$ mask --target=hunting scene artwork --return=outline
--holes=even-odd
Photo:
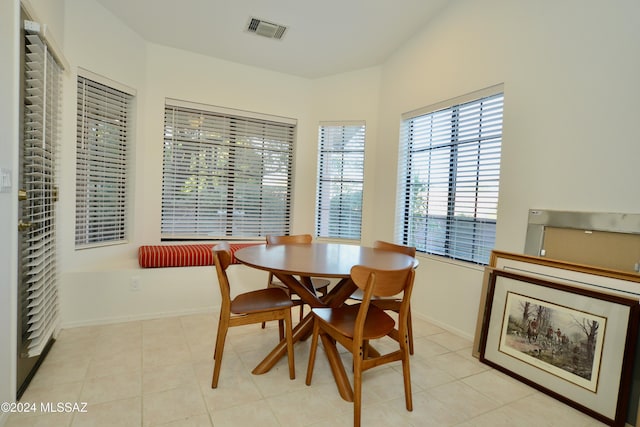
[[[606,318],[587,313],[515,293],[509,291],[506,296],[505,312],[499,346],[500,351],[596,393],[597,388],[604,332],[606,325]]]

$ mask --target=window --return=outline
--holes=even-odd
[[[464,97],[403,115],[401,130],[397,224],[396,232],[403,243],[414,245],[419,251],[486,265],[495,242],[501,151],[503,103],[502,85]]]
[[[362,200],[364,165],[365,122],[338,122],[336,123],[321,123],[319,127],[319,149],[316,230],[317,236],[329,238],[359,240],[361,233]]]
[[[165,107],[161,232],[163,240],[182,239],[246,238],[252,239],[270,234],[289,234],[290,229],[293,151],[296,128],[295,120],[171,100],[167,100]]]
[[[77,76],[77,149],[76,172],[76,247],[82,247],[124,242],[126,238],[126,219],[127,209],[126,202],[130,119],[133,94],[114,88],[117,84],[103,84],[83,76]]]

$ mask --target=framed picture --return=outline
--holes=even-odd
[[[484,273],[478,311],[478,319],[474,336],[473,355],[479,358],[481,330],[486,316],[486,308],[489,283],[489,273],[492,268],[540,278],[583,288],[598,290],[605,292],[618,294],[632,298],[640,299],[640,276],[636,273],[625,272],[594,266],[581,265],[565,261],[508,252],[492,250],[489,267]]]
[[[480,360],[485,363],[518,379],[608,424],[624,426],[627,414],[630,382],[638,333],[639,299],[576,287],[566,284],[497,269],[489,269],[488,280],[487,308],[480,339]]]

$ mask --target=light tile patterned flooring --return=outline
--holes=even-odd
[[[231,328],[227,340],[218,389],[211,389],[212,360],[217,316],[212,313],[63,330],[23,397],[22,402],[59,402],[87,402],[87,413],[47,413],[11,414],[5,427],[44,426],[48,427],[119,426],[211,427],[236,426],[304,426],[331,427],[352,425],[352,404],[340,399],[323,351],[319,349],[312,385],[306,387],[305,379],[310,341],[298,343],[295,348],[296,380],[289,380],[286,358],[282,359],[268,374],[256,376],[249,373],[277,342],[277,331],[273,322],[263,331],[258,324]],[[480,427],[601,426],[599,422],[481,363],[470,355],[472,343],[414,317],[415,354],[411,359],[411,368],[414,411],[409,413],[405,408],[400,363],[390,364],[365,372],[363,386],[363,426],[439,426]],[[343,353],[344,366],[350,366],[350,355]],[[384,341],[378,347],[384,350]]]

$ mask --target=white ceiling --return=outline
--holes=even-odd
[[[315,78],[378,65],[385,61],[396,49],[428,24],[429,20],[452,0],[224,0],[96,0],[147,41],[244,64],[308,78]],[[251,16],[288,27],[282,40],[269,39],[244,31]]]

